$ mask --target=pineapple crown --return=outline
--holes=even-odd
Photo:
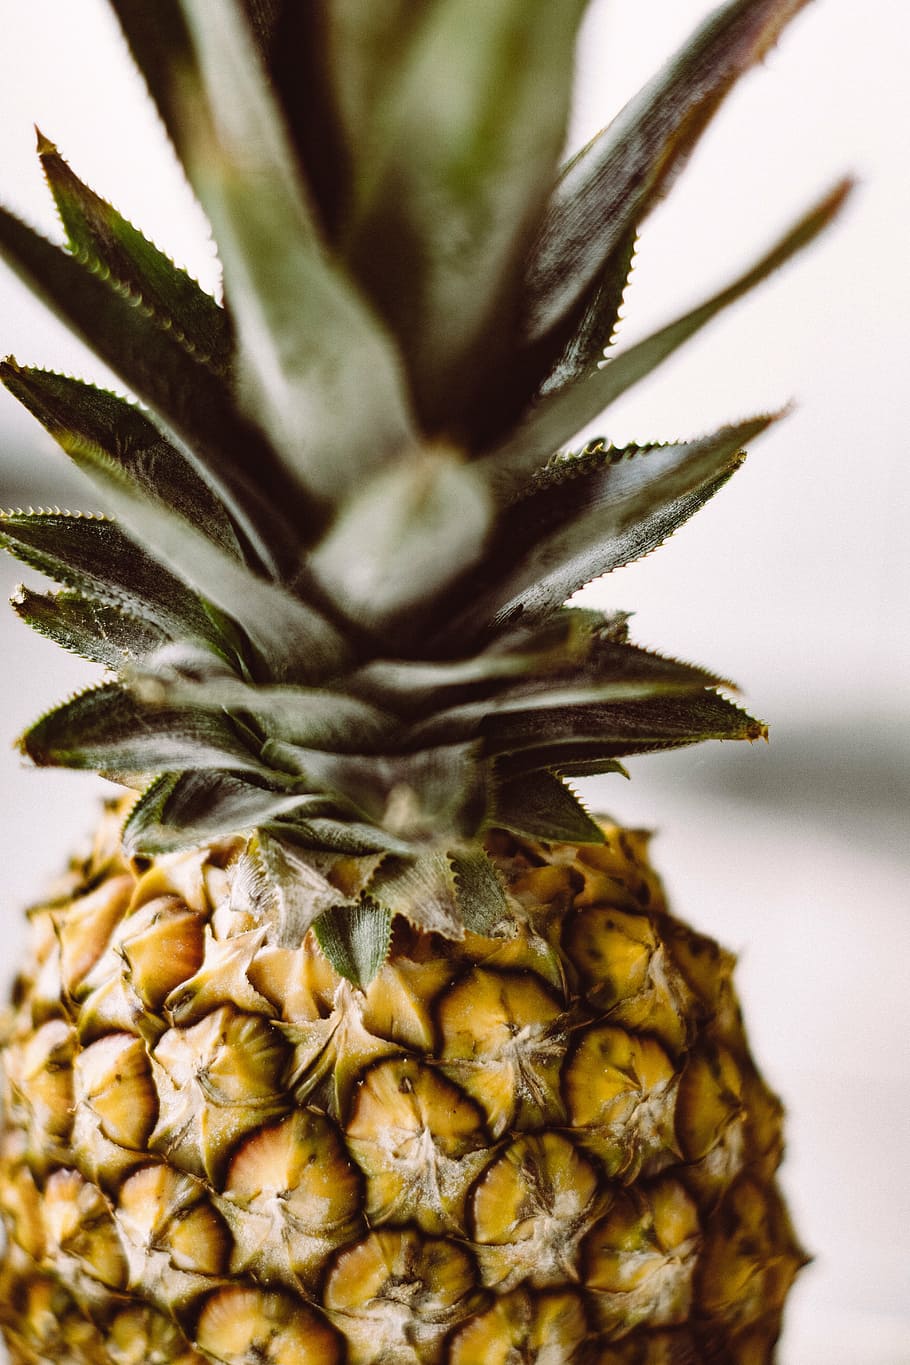
[[[773,416],[761,415],[684,443],[564,447],[672,351],[816,236],[849,189],[840,183],[741,277],[655,333],[622,350],[612,340],[640,228],[736,79],[762,56],[806,0],[728,0],[603,132],[560,169],[582,0],[523,0],[297,4],[290,0],[110,0],[220,247],[225,299],[220,305],[77,176],[42,134],[37,146],[68,242],[61,249],[0,210],[0,252],[118,375],[143,406],[74,379],[4,361],[0,376],[96,485],[110,516],[11,512],[0,520],[0,545],[62,586],[56,593],[20,589],[13,606],[33,628],[109,670],[110,677],[42,717],[20,740],[35,763],[91,768],[142,790],[123,831],[130,852],[151,855],[246,830],[257,876],[272,887],[278,939],[297,942],[312,922],[339,970],[361,980],[382,960],[394,911],[449,937],[494,927],[506,912],[505,896],[478,837],[495,826],[546,841],[597,842],[602,836],[570,785],[573,778],[620,769],[623,756],[713,738],[757,738],[765,728],[722,695],[717,674],[634,647],[624,617],[564,606],[579,586],[653,550],[723,485]]]

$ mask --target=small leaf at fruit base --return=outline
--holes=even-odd
[[[318,942],[335,971],[361,989],[365,989],[385,962],[390,948],[392,916],[389,911],[366,899],[352,907],[344,906],[326,911],[317,919],[313,927]]]
[[[502,782],[496,789],[490,823],[501,826],[523,836],[554,842],[600,844],[605,841],[601,828],[585,809],[580,800],[556,775],[541,770],[526,776],[518,776]]]
[[[170,638],[178,637],[204,641],[218,648],[226,645],[223,637],[195,594],[130,539],[117,524],[106,517],[58,512],[0,514],[0,546],[31,567],[70,588],[150,621]]]
[[[143,493],[165,499],[172,508],[189,519],[219,545],[240,560],[242,556],[231,520],[222,502],[191,465],[184,455],[160,433],[151,420],[137,406],[114,394],[78,380],[47,371],[21,367],[11,358],[0,363],[0,381],[47,429],[73,461],[91,476],[91,458],[101,452],[110,458]]]
[[[318,582],[349,618],[368,629],[389,630],[410,608],[432,597],[481,555],[490,526],[492,506],[489,494],[475,469],[447,450],[424,448],[403,458],[380,473],[343,506],[336,521],[309,561]]]
[[[441,849],[412,858],[386,860],[370,882],[369,895],[374,901],[386,909],[390,916],[400,914],[425,933],[440,933],[445,938],[458,940],[464,937],[465,927],[460,917],[455,872],[447,853]]]
[[[132,614],[124,608],[79,594],[62,592],[41,594],[21,585],[10,601],[18,616],[35,630],[74,654],[117,672],[154,650],[167,640],[166,634],[154,622]]]
[[[388,858],[378,868],[367,888],[370,897],[387,908],[392,915],[400,914],[424,932],[440,934],[449,939],[460,940],[466,931],[489,936],[509,921],[511,916],[505,890],[493,863],[483,849],[475,846],[454,846],[428,852],[409,858]]]
[[[463,849],[449,849],[447,856],[453,873],[458,916],[467,931],[489,936],[512,917],[503,884],[493,862],[483,849],[467,847]]]
[[[47,182],[52,193],[72,251],[102,270],[198,360],[221,374],[229,372],[234,342],[227,313],[202,288],[117,211],[79,179],[59,153],[55,145],[38,132],[38,149]]]
[[[657,366],[726,307],[730,306],[812,241],[835,217],[852,187],[852,182],[844,179],[811,208],[752,268],[700,305],[639,342],[611,357],[602,367],[576,383],[542,398],[507,441],[483,459],[486,474],[498,497],[505,502],[526,488],[528,476],[538,472],[558,449],[588,423],[596,419],[628,389],[652,372]]]
[[[23,752],[39,766],[53,765],[77,768],[150,773],[183,769],[222,767],[272,775],[253,749],[243,742],[240,731],[221,715],[188,710],[174,711],[142,707],[119,684],[105,683],[83,692],[49,712],[27,730],[18,742]]]
[[[263,428],[293,483],[331,504],[386,462],[415,443],[414,430],[400,359],[391,339],[325,249],[299,179],[297,164],[247,22],[235,1],[180,0],[192,41],[195,65],[183,89],[182,135],[187,173],[213,225],[224,265],[226,298],[237,327],[237,371],[240,403]]]
[[[152,855],[191,847],[223,837],[252,830],[268,822],[296,812],[319,816],[333,809],[331,801],[324,797],[277,790],[242,779],[237,773],[220,770],[203,769],[198,771],[165,773],[150,784],[132,809],[124,827],[123,838],[127,852]]]
[[[448,429],[478,388],[478,355],[488,364],[507,355],[514,343],[523,261],[554,179],[566,134],[577,31],[586,0],[506,0],[480,5],[474,0],[435,0],[405,50],[394,76],[377,98],[355,177],[350,254],[353,269],[392,327],[406,355],[421,412],[431,429]]]
[[[272,902],[271,911],[263,914],[263,921],[271,926],[273,940],[278,946],[296,948],[300,946],[306,933],[315,920],[333,908],[353,910],[360,904],[360,897],[347,895],[326,876],[316,863],[325,859],[316,859],[303,848],[296,847],[291,837],[277,837],[273,831],[260,830],[257,837],[255,855],[263,873],[264,883]],[[369,862],[375,866],[375,857]]]
[[[731,0],[713,11],[658,74],[626,106],[619,115],[567,164],[549,208],[529,265],[527,323],[529,338],[538,338],[561,322],[601,273],[612,252],[658,200],[693,149],[720,103],[739,77],[764,56],[787,24],[808,0]]]

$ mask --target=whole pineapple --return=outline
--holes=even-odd
[[[97,769],[131,791],[107,810],[92,850],[31,915],[31,945],[5,1029],[0,1205],[6,1230],[0,1314],[12,1361],[248,1365],[592,1365],[771,1361],[787,1289],[802,1260],[774,1179],[781,1152],[780,1108],[752,1064],[731,984],[731,956],[669,915],[642,834],[593,821],[570,783],[619,768],[623,756],[712,738],[758,738],[764,728],[724,697],[719,676],[631,645],[624,619],[563,605],[580,585],[653,549],[727,481],[766,416],[684,443],[560,451],[590,419],[822,229],[847,191],[840,185],[745,275],[700,307],[625,351],[611,344],[639,228],[734,80],[765,52],[804,0],[730,0],[603,133],[559,171],[581,2],[289,0],[111,0],[216,235],[226,277],[222,307],[80,181],[43,135],[38,146],[69,242],[64,252],[2,213],[0,249],[112,367],[144,407],[66,377],[3,362],[2,379],[98,486],[111,516],[10,512],[0,523],[0,543],[63,586],[57,593],[20,589],[13,605],[27,623],[108,670],[108,678],[40,719],[21,740],[34,762]]]

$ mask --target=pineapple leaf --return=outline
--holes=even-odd
[[[342,137],[328,147],[342,163],[370,159],[375,145],[377,114],[390,89],[398,85],[402,68],[427,16],[427,6],[416,5],[410,0],[384,0],[380,3],[366,5],[348,0],[329,0],[322,8],[321,21],[307,35],[316,50],[313,75],[321,73],[327,90],[319,92],[324,99],[319,118],[315,105],[306,103],[317,82],[298,80],[293,87],[288,79],[282,92],[295,131],[302,131],[309,125],[309,142],[325,139],[328,110],[323,106],[329,102],[334,108]],[[316,146],[307,145],[303,157],[312,176]],[[325,165],[315,178],[322,182],[339,168]],[[346,180],[352,175],[349,164],[342,165]]]
[[[189,676],[169,669],[165,649],[157,659],[155,655],[145,657],[128,674],[127,681],[131,691],[149,705],[246,713],[263,725],[271,737],[297,745],[336,752],[358,752],[375,747],[381,739],[396,730],[396,720],[365,702],[338,692],[305,687],[250,685],[237,678]]]
[[[604,842],[604,835],[600,827],[585,809],[577,796],[556,775],[538,770],[529,775],[515,777],[503,782],[497,789],[489,823],[494,826],[500,826],[522,836],[569,843],[596,844]]]
[[[95,458],[101,453],[119,465],[131,482],[148,496],[165,499],[173,509],[185,517],[236,558],[243,559],[237,538],[224,505],[194,469],[184,455],[162,436],[151,420],[135,406],[112,393],[74,379],[38,369],[20,367],[11,358],[0,363],[0,382],[41,422],[76,464],[91,477]]]
[[[423,932],[439,934],[448,939],[461,940],[464,936],[465,927],[460,916],[455,873],[446,851],[436,850],[415,858],[386,860],[371,880],[369,890],[371,899],[386,910],[389,915],[401,914]]]
[[[348,677],[348,686],[357,693],[375,699],[409,717],[426,704],[438,709],[466,689],[474,692],[517,679],[536,677],[564,670],[589,657],[592,633],[610,629],[617,618],[606,617],[600,612],[564,607],[536,629],[515,631],[501,636],[485,651],[472,657],[437,661],[397,659],[377,659]]]
[[[574,760],[595,756],[609,758],[714,739],[757,739],[766,737],[766,727],[729,700],[710,690],[693,695],[654,698],[643,701],[568,707],[558,711],[541,710],[493,717],[484,725],[487,753],[501,755],[498,768],[505,778],[548,767],[566,773]]]
[[[350,619],[369,629],[388,632],[393,623],[413,607],[435,598],[460,572],[477,561],[486,541],[492,510],[489,493],[476,469],[447,452],[425,449],[385,469],[345,505],[333,527],[311,557],[310,565],[318,581]]]
[[[367,899],[352,907],[343,906],[323,912],[313,925],[317,940],[326,957],[337,973],[361,989],[366,989],[386,960],[391,946],[392,912]]]
[[[391,858],[382,863],[369,884],[369,896],[394,914],[399,913],[424,932],[440,934],[447,939],[462,940],[466,931],[488,935],[510,920],[511,915],[504,887],[491,860],[481,847],[456,847],[445,850],[431,850],[411,859]]]
[[[238,727],[221,715],[191,710],[169,710],[144,707],[117,683],[105,683],[82,692],[45,715],[25,732],[18,743],[21,749],[38,767],[51,765],[122,772],[153,772],[221,767],[276,778],[251,747],[256,741],[245,742]]]
[[[567,338],[563,352],[553,364],[540,389],[541,396],[564,388],[575,383],[596,369],[604,358],[605,351],[613,342],[619,323],[622,305],[632,272],[638,241],[638,231],[632,230],[617,245],[608,258],[595,283],[564,327]]]
[[[179,0],[156,0],[153,7],[145,0],[107,0],[116,16],[137,65],[143,76],[173,145],[183,160],[184,104],[179,92],[180,83],[187,80],[193,64],[190,36]],[[272,47],[284,0],[242,0],[257,47],[264,54]]]
[[[356,912],[360,898],[346,895],[328,879],[314,863],[313,856],[287,838],[280,838],[266,830],[260,830],[257,839],[257,854],[271,902],[271,912],[262,916],[271,929],[270,939],[280,947],[298,948],[308,930],[317,918],[337,908]]]
[[[40,298],[159,416],[169,437],[188,443],[217,486],[236,521],[247,534],[264,564],[274,566],[274,543],[288,540],[287,524],[276,509],[288,507],[289,490],[261,437],[238,415],[230,387],[205,366],[199,363],[146,313],[76,258],[51,243],[0,207],[0,254]],[[307,524],[307,509],[294,507],[294,515]],[[255,465],[258,488],[253,485],[248,471]]]
[[[38,149],[42,165],[72,251],[119,287],[200,362],[225,375],[230,369],[234,341],[226,312],[184,271],[179,268],[116,210],[80,180],[59,153],[55,145],[38,132]]]
[[[270,831],[282,837],[288,837],[301,847],[317,853],[330,851],[340,855],[360,857],[390,853],[400,856],[412,856],[414,851],[412,845],[376,825],[337,815],[330,816],[309,815],[305,814],[299,818],[280,819],[270,824]],[[333,808],[337,808],[338,802],[333,802]]]
[[[182,127],[177,90],[180,81],[191,64],[191,48],[189,36],[178,0],[157,0],[152,9],[145,0],[107,0],[116,16],[137,66],[141,72],[174,147],[182,158]]]
[[[511,918],[506,892],[495,865],[482,848],[468,848],[463,850],[449,850],[448,858],[453,874],[458,917],[467,931],[488,936],[493,935],[497,929]]]
[[[503,359],[513,343],[523,260],[554,178],[565,136],[573,67],[575,37],[587,0],[510,0],[478,5],[475,0],[439,0],[427,10],[391,82],[387,82],[372,112],[371,131],[355,191],[351,252],[354,268],[398,335],[412,370],[420,408],[431,426],[445,426],[462,410],[478,377],[478,355]]]
[[[754,266],[708,300],[651,335],[624,350],[581,381],[543,397],[510,439],[485,459],[491,482],[503,498],[520,490],[528,475],[539,469],[562,444],[599,415],[633,385],[651,373],[669,355],[728,306],[734,303],[806,246],[828,225],[843,203],[853,184],[845,179],[814,205]]]
[[[596,441],[580,453],[553,461],[502,514],[494,548],[464,593],[470,603],[447,628],[459,639],[466,630],[470,639],[517,616],[529,624],[544,619],[584,584],[654,550],[717,492],[743,462],[742,447],[767,429],[776,416],[760,415],[696,440],[659,446],[612,448]]]
[[[148,787],[131,811],[123,830],[124,846],[130,854],[153,855],[191,847],[240,830],[251,830],[267,822],[292,813],[324,814],[332,804],[324,797],[278,791],[246,781],[231,772],[203,769],[196,771],[164,773]]]
[[[122,532],[119,526],[105,517],[55,512],[0,514],[0,546],[31,567],[65,586],[151,622],[170,638],[186,638],[211,644],[220,651],[228,648],[224,636],[196,596]]]
[[[296,162],[247,25],[234,0],[213,7],[204,0],[180,0],[194,46],[198,87],[186,83],[182,117],[187,171],[215,229],[223,259],[227,297],[237,324],[240,397],[247,410],[260,422],[294,481],[332,503],[363,477],[416,441],[397,351],[340,269],[328,259],[298,177]]]
[[[808,0],[730,0],[711,15],[656,77],[567,165],[552,200],[529,264],[526,326],[532,341],[559,324],[600,276],[611,256],[671,183],[723,99],[739,77],[765,55],[786,25]]]
[[[149,619],[142,619],[119,606],[75,593],[54,593],[40,594],[20,585],[11,602],[20,618],[38,632],[71,652],[116,672],[158,648],[167,638],[163,630]]]
[[[434,712],[428,719],[413,726],[408,733],[408,743],[415,744],[464,742],[480,733],[488,718],[509,713],[542,710],[562,711],[565,707],[631,701],[688,694],[730,683],[709,671],[624,644],[599,641],[585,662],[560,674],[546,673],[542,676],[530,677],[489,696]]]
[[[404,754],[349,754],[328,752],[294,745],[270,738],[263,747],[263,757],[277,769],[297,777],[302,786],[334,794],[367,820],[401,840],[418,842],[436,839],[442,830],[471,836],[483,819],[486,798],[478,761],[478,745],[471,743],[441,746]]]
[[[82,452],[82,466],[104,493],[105,499],[133,536],[150,549],[163,566],[170,566],[191,588],[234,620],[244,631],[274,679],[317,680],[341,664],[346,647],[342,637],[325,618],[279,584],[261,578],[213,542],[185,517],[172,511],[162,500],[150,498],[132,483],[121,467],[99,450]]]
[[[615,773],[629,780],[630,774],[627,768],[615,758],[583,757],[558,765],[554,770],[558,776],[568,778],[585,777]]]

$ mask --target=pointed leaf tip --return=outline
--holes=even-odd
[[[36,137],[36,151],[40,158],[57,152],[57,145],[43,133],[36,123],[34,129]]]

